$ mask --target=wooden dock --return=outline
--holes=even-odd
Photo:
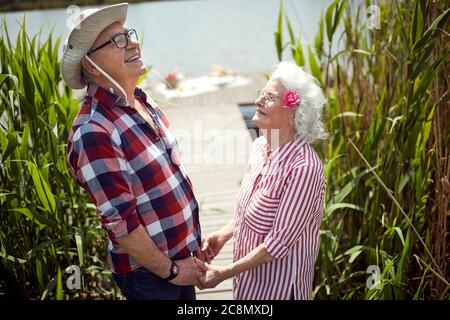
[[[235,201],[247,163],[249,150],[252,139],[239,110],[238,103],[250,103],[254,101],[258,90],[265,86],[266,80],[263,74],[243,74],[252,80],[250,84],[244,86],[229,88],[225,87],[215,91],[188,97],[166,100],[152,91],[151,87],[143,85],[143,89],[158,101],[168,117],[172,129],[179,138],[183,161],[193,184],[196,197],[200,205],[200,219],[203,235],[207,235],[223,226],[233,217]],[[197,290],[197,299],[202,300],[216,299],[221,300],[227,300],[232,299],[232,280],[228,279],[213,289]],[[230,264],[233,258],[232,245],[231,239],[215,259],[212,264],[225,265]]]

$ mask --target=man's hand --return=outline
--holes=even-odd
[[[202,289],[202,286],[199,280],[206,273],[207,269],[203,264],[195,262],[196,258],[192,257],[190,257],[180,260],[176,260],[176,264],[177,264],[179,268],[179,272],[177,276],[172,280],[170,282],[176,285],[195,285]]]

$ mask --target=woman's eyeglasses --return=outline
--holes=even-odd
[[[91,50],[87,53],[88,55],[110,44],[110,43],[114,43],[116,47],[120,49],[124,48],[128,46],[128,40],[129,38],[133,40],[133,41],[137,41],[138,39],[137,33],[136,33],[135,29],[129,29],[131,30],[127,30],[123,33],[117,34],[115,35],[108,41],[94,49]]]
[[[258,91],[257,100],[261,98],[262,98],[265,105],[266,105],[270,102],[278,102],[282,101],[280,98],[271,93],[264,91]]]

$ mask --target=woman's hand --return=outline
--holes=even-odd
[[[198,287],[201,289],[206,288],[213,288],[226,279],[230,278],[242,272],[248,271],[265,263],[269,263],[275,259],[267,250],[264,244],[261,244],[247,254],[247,255],[225,267],[208,264],[205,262],[197,259],[196,262],[202,270],[206,270],[206,274],[205,274],[199,278],[199,283]]]
[[[202,243],[201,254],[204,259],[203,261],[206,261],[209,265],[213,259],[217,256],[225,244],[227,240],[225,236],[224,236],[219,232],[215,232],[206,237],[206,238],[202,239]]]
[[[219,230],[212,233],[204,239],[202,236],[201,248],[197,249],[196,253],[196,257],[203,261],[204,261],[210,264],[213,259],[217,256],[225,244],[233,235],[234,219],[232,219],[224,226]]]
[[[213,288],[225,280],[230,277],[229,274],[228,268],[214,265],[207,264],[203,262],[197,262],[200,263],[198,264],[203,263],[207,270],[205,275],[199,278],[199,283],[200,281],[201,286],[199,286],[200,289],[209,288]]]
[[[201,243],[201,247],[198,248],[195,252],[195,256],[202,261],[207,262],[209,265],[211,262],[220,251],[223,247],[226,242],[221,236],[219,232],[215,232],[205,238],[202,237]]]
[[[203,251],[203,245],[205,240],[202,236],[201,243],[201,244],[194,253],[196,258],[202,261],[210,263],[209,253],[208,250]]]

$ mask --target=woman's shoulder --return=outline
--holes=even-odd
[[[251,152],[252,154],[256,152],[259,153],[267,149],[267,144],[266,140],[264,136],[260,136],[254,140],[251,146]]]
[[[266,138],[262,135],[260,136],[254,140],[252,144],[254,147],[259,146],[265,146],[267,143]]]
[[[323,173],[324,169],[323,163],[320,158],[315,151],[312,146],[307,143],[305,143],[303,147],[296,153],[292,160],[291,170],[298,172],[305,172],[305,171],[313,173]]]

